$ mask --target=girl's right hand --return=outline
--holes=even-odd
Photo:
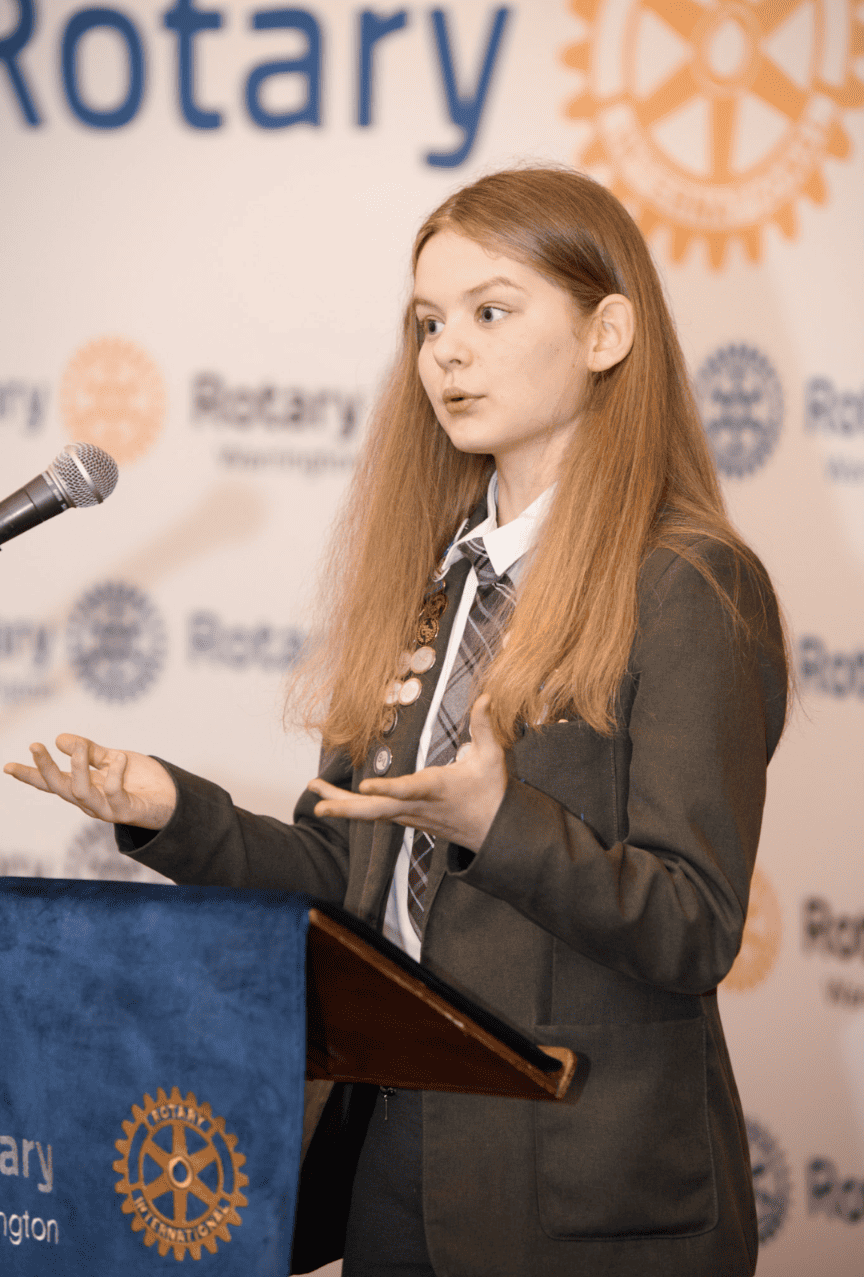
[[[39,790],[55,794],[91,816],[111,823],[126,824],[154,830],[164,828],[176,807],[176,789],[172,778],[163,765],[147,755],[105,748],[85,738],[70,734],[61,734],[56,741],[57,748],[71,759],[70,772],[61,771],[44,745],[35,743],[29,747],[36,767],[8,762],[3,769],[6,773]]]

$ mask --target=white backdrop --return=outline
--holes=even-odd
[[[300,642],[317,554],[352,464],[367,408],[394,349],[412,235],[429,208],[479,173],[524,160],[572,161],[608,182],[641,220],[668,288],[734,518],[771,569],[794,630],[802,701],[772,767],[759,870],[744,950],[721,999],[750,1129],[763,1239],[759,1276],[860,1275],[864,1219],[864,888],[861,829],[864,696],[864,398],[862,353],[864,182],[864,15],[851,0],[526,0],[506,6],[468,0],[441,10],[414,4],[381,12],[336,0],[293,11],[219,0],[132,0],[96,10],[77,0],[0,0],[0,423],[6,492],[33,478],[68,440],[91,439],[118,457],[121,483],[103,509],[68,514],[5,546],[0,561],[0,735],[4,758],[24,758],[27,744],[69,730],[164,756],[222,782],[242,805],[285,817],[316,764],[316,745],[281,732],[281,678]],[[111,856],[107,831],[7,780],[3,786],[0,873],[111,877],[130,871]]]

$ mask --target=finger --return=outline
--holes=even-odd
[[[101,766],[114,751],[100,745],[80,735],[69,733],[62,733],[56,737],[56,746],[60,751],[68,756],[72,756],[75,746],[82,741],[86,746],[91,766]]]
[[[322,798],[327,805],[326,814],[324,810],[324,803],[316,804],[315,814],[344,815],[352,817],[356,814],[358,819],[369,819],[390,818],[390,810],[397,811],[398,807],[392,804],[403,795],[392,792],[373,793],[366,788],[368,782],[362,781],[359,794],[334,786],[320,778],[316,778],[307,785],[308,789]],[[378,812],[381,801],[392,802],[384,818],[367,812]],[[400,780],[411,781],[414,777],[400,778]],[[376,800],[374,806],[370,804],[372,798]],[[410,793],[405,797],[413,797]]]
[[[349,791],[333,785],[319,777],[314,779],[307,784],[306,788],[310,791],[324,798],[331,799],[337,799],[344,798],[349,795]]]
[[[30,745],[30,751],[39,773],[44,781],[47,790],[63,797],[68,797],[68,776],[61,771],[44,745],[39,742]]]
[[[118,751],[111,760],[103,781],[103,791],[113,814],[120,814],[128,804],[128,797],[124,788],[125,774],[128,761],[127,754]]]
[[[361,782],[359,789],[362,795],[385,797],[409,802],[434,801],[443,791],[446,780],[444,767],[430,767],[419,772],[392,778],[368,778]]]
[[[71,765],[70,770],[70,792],[78,803],[87,803],[91,801],[93,793],[93,788],[90,772],[89,741],[79,737],[76,740],[70,756]]]
[[[347,795],[342,790],[342,797],[338,799],[325,798],[314,807],[314,815],[321,817],[331,817],[366,821],[393,820],[406,814],[402,803],[392,799],[372,797],[367,798],[355,794]]]
[[[487,693],[483,693],[473,704],[470,717],[470,730],[472,742],[476,747],[484,752],[494,751],[496,754],[504,752],[495,734],[490,714],[491,698]]]
[[[44,792],[51,792],[45,781],[37,769],[26,765],[13,762],[8,762],[4,767],[5,773],[24,783]]]

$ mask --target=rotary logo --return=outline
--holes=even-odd
[[[147,353],[132,342],[120,338],[106,337],[92,341],[80,349],[68,363],[61,386],[61,410],[70,438],[92,443],[107,450],[121,465],[138,459],[152,446],[162,429],[166,405],[165,388],[159,369]]]
[[[241,1191],[249,1181],[240,1169],[247,1159],[236,1151],[237,1136],[226,1133],[223,1117],[213,1117],[209,1103],[199,1104],[191,1091],[183,1100],[177,1087],[172,1088],[170,1099],[160,1087],[155,1101],[146,1093],[141,1106],[132,1104],[133,1121],[122,1122],[126,1138],[115,1143],[122,1156],[112,1166],[122,1177],[115,1185],[116,1192],[126,1196],[121,1209],[132,1216],[132,1231],[144,1233],[143,1241],[148,1247],[158,1243],[158,1253],[164,1258],[172,1248],[175,1260],[182,1261],[188,1249],[195,1260],[200,1259],[202,1246],[212,1253],[217,1252],[217,1238],[226,1243],[232,1241],[228,1225],[241,1226],[238,1208],[249,1204]]]
[[[134,586],[122,583],[109,582],[92,588],[78,601],[70,615],[66,635],[69,661],[77,677],[97,696],[110,701],[121,702],[137,698],[148,690],[163,668],[166,645],[165,628],[161,616],[147,596]]]
[[[768,1130],[753,1120],[746,1118],[746,1128],[749,1145],[757,1213],[759,1242],[763,1244],[772,1239],[782,1226],[788,1213],[791,1191],[791,1182],[787,1163],[782,1150]]]
[[[781,383],[772,365],[758,350],[745,345],[730,345],[715,352],[701,366],[695,378],[695,387],[702,421],[718,470],[728,476],[738,478],[751,474],[765,462],[775,447],[782,423],[783,403]]]
[[[741,949],[732,968],[723,983],[723,988],[740,992],[748,990],[762,982],[772,970],[779,954],[782,934],[781,913],[775,892],[765,874],[757,868],[754,872],[751,888],[749,905]]]
[[[855,75],[852,62],[864,52],[864,25],[856,19],[852,0],[587,0],[570,0],[570,10],[583,22],[583,36],[562,53],[564,63],[584,75],[584,90],[565,106],[566,116],[592,124],[592,136],[578,158],[582,166],[605,169],[612,190],[630,207],[646,236],[659,226],[667,227],[670,258],[680,262],[694,238],[704,239],[712,268],[722,267],[730,238],[737,237],[751,261],[761,260],[763,226],[773,222],[788,239],[797,235],[796,200],[802,195],[819,204],[828,198],[822,170],[826,158],[847,159],[851,146],[842,122],[842,111],[864,105],[864,85]]]

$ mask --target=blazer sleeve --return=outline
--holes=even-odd
[[[640,587],[639,623],[624,689],[622,718],[611,743],[591,732],[621,813],[619,838],[607,842],[595,832],[584,796],[584,773],[556,779],[556,798],[544,791],[543,769],[531,784],[513,774],[490,830],[477,854],[450,847],[448,870],[477,889],[501,899],[585,956],[634,978],[677,992],[702,993],[716,986],[728,972],[740,947],[763,807],[767,763],[783,728],[786,673],[781,626],[769,585],[741,565],[739,606],[744,626],[737,626],[698,568],[665,550],[651,557]],[[556,728],[529,733],[550,774],[559,764],[553,754]],[[721,579],[738,570],[739,561],[721,546],[706,553]]]
[[[318,797],[306,789],[296,805],[293,825],[235,807],[229,794],[217,785],[163,761],[175,782],[178,803],[168,824],[158,833],[126,826],[116,826],[118,849],[178,883],[303,891],[338,904],[343,902],[348,878],[348,821],[316,818],[313,813]],[[340,754],[322,763],[320,774],[333,784],[350,790],[353,776],[350,760]]]

